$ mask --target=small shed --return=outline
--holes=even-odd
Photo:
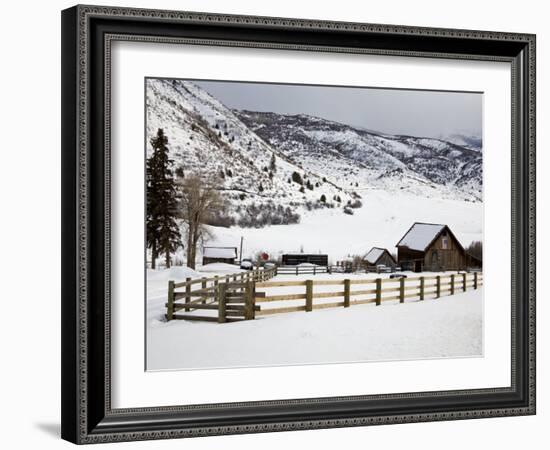
[[[237,247],[216,247],[210,246],[208,247],[203,247],[203,265],[222,262],[222,263],[235,264],[237,257]]]
[[[282,265],[296,265],[304,263],[308,263],[313,264],[320,266],[328,266],[328,254],[317,254],[295,253],[282,254]]]
[[[480,267],[481,262],[467,253],[450,228],[444,224],[420,223],[416,221],[396,245],[398,252],[398,263],[404,270],[412,270],[416,272],[430,271],[463,270],[474,267]]]
[[[384,265],[389,268],[394,269],[397,267],[397,262],[387,249],[378,247],[373,247],[363,258],[363,262],[367,270],[374,270],[380,265]]]

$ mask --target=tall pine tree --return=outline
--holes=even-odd
[[[181,236],[176,220],[178,200],[176,186],[172,171],[173,161],[169,158],[168,149],[168,139],[165,135],[163,129],[159,128],[155,137],[150,140],[153,152],[147,161],[146,171],[147,183],[147,209],[146,222],[147,246],[151,249],[152,257],[152,268],[156,268],[156,260],[158,256],[164,254],[167,269],[171,264],[171,255],[181,244]]]

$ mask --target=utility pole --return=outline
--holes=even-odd
[[[240,245],[240,255],[239,259],[241,263],[242,261],[242,256],[243,240],[243,236],[241,236]]]

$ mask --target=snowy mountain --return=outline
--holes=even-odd
[[[291,160],[329,175],[329,179],[336,180],[348,179],[350,184],[357,183],[361,186],[382,188],[392,190],[405,190],[422,195],[481,201],[482,179],[482,155],[480,151],[439,139],[386,135],[360,129],[320,118],[302,115],[283,115],[259,112],[235,111],[242,121],[267,142],[285,154]]]
[[[439,136],[439,138],[463,147],[465,147],[473,150],[482,151],[482,139],[480,136],[469,133],[455,133],[448,135],[443,135]]]
[[[291,223],[297,220],[291,212],[295,207],[300,206],[309,210],[313,209],[343,207],[349,203],[353,206],[359,197],[352,189],[345,188],[329,180],[314,169],[292,161],[283,153],[275,149],[245,125],[235,113],[193,83],[177,80],[149,80],[147,86],[147,153],[152,152],[150,140],[161,127],[167,135],[171,158],[175,161],[175,169],[185,175],[199,175],[219,189],[230,203],[230,214],[244,225],[251,221],[250,225],[264,225],[270,223]]]
[[[243,227],[296,223],[299,219],[295,212],[330,208],[351,214],[368,199],[369,189],[381,189],[391,192],[404,192],[425,197],[475,201],[481,200],[482,164],[480,151],[442,140],[380,134],[315,117],[307,116],[231,110],[198,86],[188,81],[147,79],[147,153],[152,152],[150,140],[161,127],[167,136],[171,157],[180,176],[199,175],[219,189],[229,203],[229,215],[235,223]]]

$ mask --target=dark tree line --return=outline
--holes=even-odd
[[[473,241],[466,249],[467,253],[482,261],[482,242],[480,241]]]

